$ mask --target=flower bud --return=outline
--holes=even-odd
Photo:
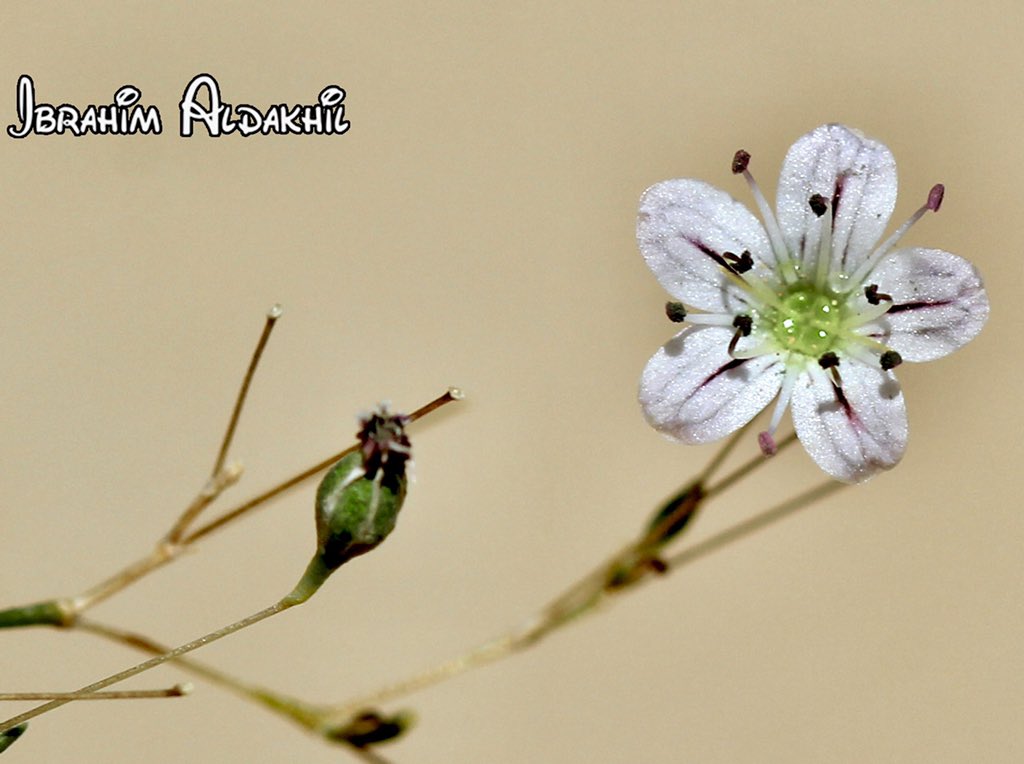
[[[415,718],[411,711],[404,710],[390,716],[385,716],[372,709],[358,714],[345,724],[325,731],[326,737],[337,742],[343,742],[363,751],[380,743],[393,741],[405,733],[415,723]]]
[[[8,729],[0,733],[0,753],[7,750],[16,740],[22,736],[28,727],[28,723],[23,723],[14,727]]]
[[[411,445],[404,431],[408,418],[403,415],[391,414],[383,403],[376,411],[360,420],[359,449],[349,454],[328,470],[317,490],[315,515],[318,546],[303,578],[288,598],[295,604],[309,598],[333,571],[353,558],[375,549],[393,530],[406,494],[407,482],[406,467],[411,455]]]

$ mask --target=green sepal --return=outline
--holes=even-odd
[[[7,609],[0,612],[0,628],[10,628],[40,625],[63,626],[68,624],[69,615],[65,607],[57,600],[51,600]]]
[[[18,739],[22,736],[27,729],[28,723],[26,722],[6,730],[0,733],[0,753],[5,751]]]
[[[407,483],[404,467],[388,481],[370,479],[364,476],[361,453],[355,452],[345,457],[327,471],[318,488],[315,507],[318,542],[317,550],[295,588],[284,600],[290,606],[307,601],[337,568],[355,557],[369,552],[382,543],[395,527],[398,513],[405,499]]]
[[[655,547],[663,546],[684,530],[695,517],[704,497],[703,485],[698,481],[687,486],[669,500],[653,514],[648,523],[646,531],[647,542]]]
[[[326,568],[332,571],[351,559],[372,550],[382,542],[394,529],[398,513],[406,496],[407,480],[404,469],[390,481],[369,479],[362,476],[362,456],[358,451],[345,457],[329,470],[318,487],[316,501],[316,515],[318,538],[318,554]]]

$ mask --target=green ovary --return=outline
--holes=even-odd
[[[846,313],[844,301],[830,292],[823,292],[807,284],[795,284],[780,296],[781,306],[767,310],[763,317],[766,321],[761,325],[775,340],[781,348],[817,358],[834,349],[842,334]]]

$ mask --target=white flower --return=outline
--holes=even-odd
[[[896,165],[888,148],[841,125],[825,125],[800,138],[788,151],[779,180],[776,217],[747,169],[749,154],[737,151],[732,172],[745,175],[765,224],[729,195],[698,180],[667,180],[648,189],[641,198],[637,229],[640,250],[659,282],[680,303],[668,303],[669,318],[691,324],[655,353],[643,372],[639,396],[647,421],[662,433],[686,443],[705,443],[735,432],[775,399],[776,404],[768,429],[758,437],[764,452],[774,451],[773,434],[786,408],[791,408],[796,433],[811,457],[827,474],[847,482],[859,482],[898,463],[906,447],[907,421],[903,395],[892,370],[902,361],[928,361],[948,354],[977,335],[988,317],[988,300],[977,271],[963,258],[938,249],[893,247],[924,212],[939,210],[944,187],[934,186],[925,205],[879,246],[897,197]]]

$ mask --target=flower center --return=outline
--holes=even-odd
[[[829,291],[823,291],[806,283],[797,283],[786,289],[780,296],[781,305],[769,314],[766,327],[782,348],[809,356],[818,357],[831,350],[840,336],[846,312],[843,300]]]

